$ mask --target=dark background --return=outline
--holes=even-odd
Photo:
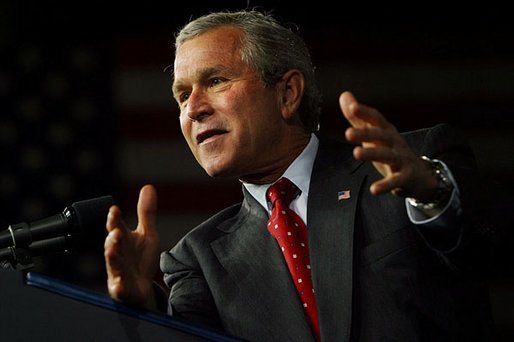
[[[341,135],[347,125],[340,115],[338,96],[342,90],[350,90],[363,102],[377,108],[403,132],[447,121],[463,131],[475,152],[480,170],[486,178],[496,181],[508,192],[514,191],[514,95],[514,23],[507,8],[486,4],[448,8],[433,4],[420,3],[395,8],[364,3],[360,5],[325,1],[303,4],[293,1],[226,1],[215,4],[209,1],[155,3],[149,2],[123,3],[80,1],[3,1],[0,7],[0,227],[54,215],[73,202],[106,194],[112,194],[132,221],[138,188],[146,182],[153,182],[158,189],[163,222],[159,228],[164,236],[163,248],[168,248],[190,228],[212,213],[240,199],[240,187],[233,182],[213,181],[194,173],[191,160],[182,162],[182,155],[168,156],[171,160],[156,163],[150,173],[169,166],[180,169],[168,177],[127,176],[127,160],[143,165],[154,147],[181,144],[177,113],[169,90],[170,78],[162,70],[173,61],[173,33],[190,18],[216,10],[255,7],[271,11],[282,21],[297,29],[310,47],[324,98],[321,128],[330,134]],[[36,260],[39,270],[103,292],[105,280],[102,259],[103,229],[89,231],[80,247],[66,254]],[[507,337],[514,334],[514,282],[511,275],[498,274],[490,279],[493,307],[499,331]],[[156,83],[141,82],[139,89],[125,96],[127,73],[138,82],[137,72],[155,69],[162,73]],[[122,99],[142,94],[167,104],[151,107]],[[198,200],[198,195],[190,195],[190,189],[209,194],[210,201]],[[170,232],[167,222],[184,226]],[[195,174],[186,179],[182,174]],[[133,154],[137,144],[139,154]],[[504,268],[513,264],[507,260]]]

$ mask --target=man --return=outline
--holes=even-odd
[[[350,92],[342,93],[340,99],[342,113],[352,126],[343,135],[352,145],[317,137],[319,98],[309,54],[302,40],[269,16],[253,11],[214,13],[191,22],[177,35],[173,92],[180,109],[181,130],[195,158],[210,176],[235,178],[243,183],[244,202],[222,211],[190,232],[172,250],[161,254],[161,267],[170,290],[168,313],[221,329],[230,334],[255,341],[267,339],[285,341],[333,340],[342,341],[351,339],[408,341],[427,340],[482,340],[488,337],[489,313],[483,290],[474,278],[473,268],[480,258],[474,245],[482,239],[475,225],[474,162],[469,150],[460,138],[445,125],[401,135],[377,110],[359,103]],[[153,284],[159,254],[155,223],[157,201],[155,188],[147,184],[141,191],[137,209],[139,222],[135,230],[129,230],[122,221],[120,209],[112,206],[108,216],[105,249],[109,292],[114,299],[155,310],[161,306]],[[305,224],[308,248],[307,259],[308,277],[294,279],[289,262],[298,255],[286,256],[280,241],[268,232],[267,225],[277,202],[269,203],[267,192],[271,185],[284,178],[291,180],[300,193],[283,212],[292,208]],[[312,293],[307,301],[297,283],[312,282]]]

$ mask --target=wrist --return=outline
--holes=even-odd
[[[444,208],[448,202],[454,189],[454,185],[444,164],[437,160],[431,159],[425,156],[421,156],[421,158],[427,165],[434,178],[437,182],[436,188],[428,198],[422,200],[414,198],[407,198],[408,203],[415,208],[425,211],[432,211]]]

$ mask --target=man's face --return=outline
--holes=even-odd
[[[273,147],[281,138],[284,123],[281,116],[279,95],[275,87],[266,87],[252,68],[241,61],[240,48],[241,31],[231,27],[222,27],[203,34],[184,43],[178,48],[175,59],[173,93],[179,105],[181,130],[192,152],[199,163],[210,176],[244,178],[269,172],[281,158],[273,153]]]

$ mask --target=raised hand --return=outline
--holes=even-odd
[[[373,183],[370,188],[371,194],[378,195],[390,192],[401,197],[412,197],[421,201],[430,200],[434,195],[438,185],[436,177],[432,173],[428,164],[413,152],[394,125],[388,122],[382,114],[373,108],[359,103],[351,92],[343,92],[340,97],[340,107],[345,117],[351,125],[345,132],[346,139],[353,143],[362,144],[354,149],[353,154],[356,159],[371,161],[377,170],[382,174],[383,178]]]
[[[115,299],[131,305],[139,306],[148,309],[156,309],[155,297],[153,287],[153,280],[159,264],[159,241],[155,226],[156,226],[157,197],[155,188],[149,184],[141,189],[137,206],[138,225],[135,230],[129,229],[121,218],[121,210],[116,206],[112,206],[109,211],[106,226],[108,233],[104,246],[104,253],[108,278],[107,282],[109,294]]]

